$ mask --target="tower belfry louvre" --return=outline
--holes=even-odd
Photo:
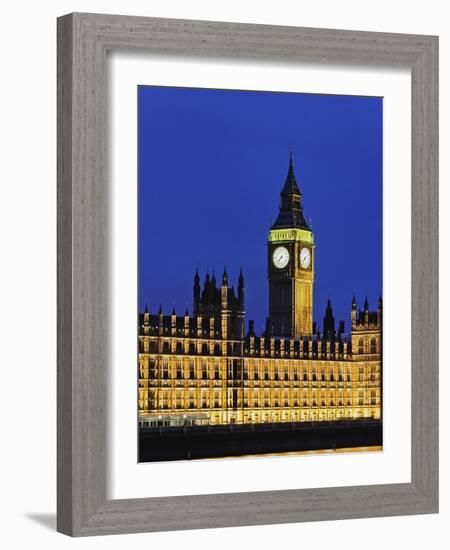
[[[331,299],[327,303],[322,330],[313,321],[313,299],[315,243],[313,233],[304,215],[302,194],[294,170],[293,156],[291,151],[287,176],[281,192],[278,214],[267,235],[269,307],[266,329],[262,334],[256,334],[253,321],[249,320],[245,331],[245,278],[241,268],[235,287],[225,267],[220,278],[213,272],[204,274],[203,285],[198,270],[194,273],[192,314],[178,315],[174,309],[171,314],[151,313],[148,307],[139,316],[139,380],[138,401],[140,426],[180,426],[188,424],[238,424],[345,420],[381,418],[382,321],[382,303],[380,297],[376,311],[370,311],[366,298],[363,310],[358,311],[355,297],[349,306],[351,314],[350,332],[346,333],[344,321],[335,324]]]

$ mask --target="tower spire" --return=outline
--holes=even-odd
[[[284,186],[281,194],[291,194],[302,195],[300,190],[298,186],[294,170],[293,160],[293,156],[292,145],[290,151],[290,155],[288,172]]]
[[[280,194],[281,198],[279,212],[276,220],[271,229],[282,228],[297,228],[310,229],[303,213],[302,200],[302,195],[295,176],[293,158],[293,151],[291,146],[290,150],[288,171],[284,185]]]
[[[323,335],[325,339],[333,339],[335,336],[335,319],[333,315],[333,311],[331,305],[331,301],[332,300],[328,299],[324,317],[323,320]]]
[[[227,286],[228,284],[228,276],[226,268],[226,266],[224,266],[224,269],[222,279],[222,284],[223,286]]]
[[[241,266],[238,281],[238,299],[241,306],[243,307],[244,303],[244,296],[245,292],[244,287],[244,278],[242,268]]]
[[[201,296],[200,279],[198,271],[198,267],[197,266],[194,278],[193,293],[193,310],[194,314],[197,314],[199,307],[200,300]]]

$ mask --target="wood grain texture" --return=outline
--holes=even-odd
[[[74,536],[296,522],[438,512],[438,499],[438,37],[334,30],[88,14],[71,14],[58,19],[58,531]],[[109,199],[106,169],[106,51],[125,49],[160,54],[226,57],[237,60],[245,58],[278,61],[401,66],[411,68],[412,80],[412,466],[412,483],[383,485],[121,500],[107,501],[106,410],[105,391],[108,369],[108,276]]]
[[[58,102],[57,106],[58,116],[57,139],[57,176],[58,180],[57,191],[58,216],[57,223],[57,314],[58,318],[57,331],[57,392],[58,396],[57,417],[58,442],[57,447],[57,530],[69,533],[72,525],[73,481],[71,476],[72,464],[72,445],[71,441],[72,411],[72,386],[70,382],[72,366],[72,345],[71,341],[72,329],[72,294],[71,290],[72,270],[71,254],[72,248],[72,233],[71,229],[72,211],[71,179],[72,156],[72,66],[71,53],[73,49],[71,19],[69,17],[58,20],[58,53],[57,64]]]
[[[412,362],[412,479],[416,488],[431,499],[437,511],[438,505],[438,335],[438,255],[439,251],[438,232],[438,43],[436,39],[422,53],[412,67],[412,210],[411,240],[412,254],[412,316],[411,320]]]

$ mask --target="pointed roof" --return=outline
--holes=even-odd
[[[282,228],[301,228],[311,230],[304,216],[302,204],[302,194],[297,183],[293,165],[293,158],[292,151],[291,149],[288,172],[285,183],[281,192],[281,201],[278,215],[276,220],[271,229]]]
[[[297,183],[293,165],[293,161],[292,148],[290,151],[290,158],[288,172],[284,186],[281,193],[283,195],[293,194],[302,195]]]

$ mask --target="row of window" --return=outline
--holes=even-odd
[[[161,342],[162,346],[158,351],[158,339],[147,337],[142,337],[140,341],[142,351],[146,353],[156,353],[161,350],[164,353],[169,353],[174,350],[179,353],[184,353],[185,348],[183,340],[177,340],[173,346],[173,339],[169,338],[165,339]],[[222,341],[216,342],[211,346],[211,342],[203,342],[189,341],[187,348],[188,352],[194,354],[199,353],[210,353],[211,347],[215,353],[222,353]],[[314,348],[322,348],[321,343],[314,341],[306,341],[302,342],[297,342],[292,351],[308,351]],[[373,335],[368,342],[368,345],[370,353],[377,353],[377,338]],[[366,342],[365,338],[361,336],[357,342],[358,352],[365,353],[365,346]],[[242,346],[242,342],[227,342],[227,350],[238,351],[240,346]],[[329,342],[330,349],[342,347],[343,342]],[[280,340],[275,341],[276,348],[279,352]]]
[[[370,400],[358,399],[356,403],[349,401],[341,401],[337,402],[331,401],[327,402],[323,400],[321,401],[314,400],[310,402],[306,401],[280,402],[275,400],[271,404],[267,399],[260,403],[257,399],[251,402],[245,400],[241,403],[239,403],[237,408],[243,407],[246,408],[274,408],[323,407],[327,408],[365,406],[374,406],[379,404],[376,398],[371,398]],[[181,401],[175,401],[171,406],[168,401],[160,401],[159,404],[152,400],[139,400],[139,409],[146,409],[154,411],[162,410],[166,411],[170,410],[191,409],[199,409],[224,408],[220,400],[203,400],[197,403],[195,400],[189,401],[186,405]]]
[[[141,351],[145,353],[160,353],[167,354],[172,353],[183,354],[186,350],[181,342],[177,342],[173,348],[170,341],[164,341],[160,350],[158,350],[157,343],[158,342],[145,339],[141,343]],[[205,355],[210,355],[211,353],[215,355],[222,355],[222,344],[217,343],[213,345],[212,351],[209,343],[203,343],[199,346],[194,343],[196,342],[190,342],[186,351],[190,355],[194,355],[198,354]],[[228,342],[226,348],[226,354],[233,357],[241,354],[240,348],[242,344]]]
[[[140,351],[143,353],[182,354],[186,353],[190,355],[211,355],[220,356],[224,353],[222,343],[217,343],[213,344],[205,342],[198,344],[190,341],[186,349],[182,341],[178,341],[174,344],[169,340],[163,341],[158,349],[157,341],[145,338],[140,340]],[[309,342],[305,341],[301,346],[291,350],[285,350],[288,354],[291,352],[297,356],[301,355],[307,357],[325,357],[327,356],[344,358],[346,351],[348,351],[344,342],[337,342],[324,346],[316,342]],[[242,343],[232,342],[226,343],[226,355],[231,356],[242,356]],[[259,354],[262,349],[254,347],[253,353]],[[274,353],[279,355],[281,350],[277,346]],[[248,354],[250,350],[246,348],[244,353]],[[270,353],[269,348],[265,352]],[[376,353],[376,351],[371,351],[371,353]]]
[[[282,398],[286,400],[290,397],[294,399],[306,399],[310,398],[315,399],[348,400],[367,397],[376,397],[379,390],[375,389],[350,391],[351,390],[319,390],[315,389],[311,390],[297,390],[290,392],[287,390],[276,390],[272,392],[265,389],[259,389],[257,390],[244,390],[243,393],[245,399],[250,397],[255,399],[259,398],[270,399],[271,392],[275,399]],[[171,394],[177,399],[180,400],[185,396],[190,399],[194,399],[198,394],[205,398],[211,394],[218,397],[223,394],[220,390],[201,390],[192,390],[188,392],[181,390],[159,390],[161,398],[167,400]],[[147,392],[148,398],[154,398],[159,392],[151,389],[146,392],[141,390],[143,397]]]
[[[256,372],[253,377],[249,377],[244,374],[243,381],[270,382],[287,382],[291,381],[298,382],[352,382],[351,374],[347,374],[345,377],[341,375],[335,376],[332,373],[328,378],[324,375],[321,376],[304,374],[300,377],[295,374],[291,379],[287,376],[282,378],[276,375],[270,377],[266,373],[261,379]],[[200,377],[190,376],[184,378],[180,372],[173,379],[169,375],[169,371],[162,372],[161,380],[170,380],[207,381],[222,381],[223,379],[220,374],[216,374],[212,377],[208,377],[206,373],[202,373]],[[366,376],[364,374],[360,374],[352,380],[362,382],[378,382],[381,378],[376,374],[370,374]],[[154,371],[148,371],[148,378],[144,372],[140,378],[140,382],[143,386],[145,382],[159,379]]]
[[[239,368],[236,373],[232,372],[232,367],[228,367],[227,379],[244,380],[283,381],[322,381],[341,382],[345,381],[349,382],[353,379],[351,373],[348,369],[338,371],[322,369],[320,370],[303,368],[300,373],[296,369],[290,372],[288,369],[270,369],[268,365],[262,368],[254,370],[244,366],[243,371]],[[159,373],[155,363],[151,361],[148,367],[144,365],[140,365],[140,378],[153,380],[159,377],[164,380],[175,379],[179,380],[184,379],[193,380],[197,379],[208,380],[224,380],[224,369],[219,365],[209,366],[204,364],[199,367],[191,364],[188,368],[183,368],[181,362],[174,367],[170,368],[168,362],[163,363]],[[379,373],[377,367],[373,366],[366,372],[364,367],[360,367],[355,374],[355,378],[359,381],[364,381],[366,380],[375,381],[379,379]]]
[[[271,396],[268,392],[261,391],[256,394],[244,394],[243,398],[238,400],[237,407],[252,407],[256,408],[263,407],[349,407],[379,404],[379,398],[375,389],[367,393],[361,392],[354,396],[347,394],[330,395],[313,393],[300,395],[296,392],[292,395],[277,393]],[[223,400],[219,391],[211,395],[205,392],[197,396],[193,394],[184,396],[178,392],[172,396],[166,394],[156,398],[152,390],[148,395],[141,394],[139,403],[148,404],[148,409],[174,409],[189,408],[193,409],[200,408],[220,408],[224,406]],[[233,403],[228,403],[229,407]]]

